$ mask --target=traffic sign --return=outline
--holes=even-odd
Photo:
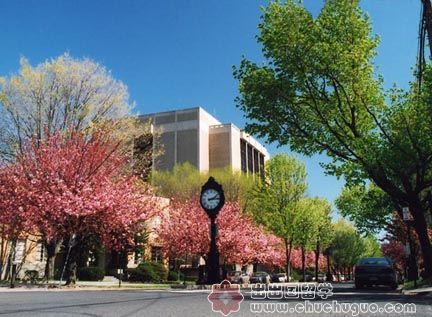
[[[408,221],[412,220],[412,218],[411,214],[409,210],[409,207],[403,207],[402,210],[403,215],[403,219],[404,221]]]

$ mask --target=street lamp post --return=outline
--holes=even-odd
[[[208,269],[207,280],[207,284],[215,284],[220,282],[219,274],[219,254],[216,243],[217,231],[216,219],[225,202],[224,192],[221,185],[215,181],[214,177],[210,177],[206,183],[202,187],[200,199],[200,204],[210,218],[210,248],[207,261],[207,271]]]

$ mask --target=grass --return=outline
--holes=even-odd
[[[136,283],[122,282],[121,289],[166,289],[171,288],[172,285],[177,285],[174,283],[162,283],[158,284],[154,283]],[[77,288],[91,288],[112,289],[119,289],[118,284],[114,285],[99,285],[98,286],[96,282],[93,286],[92,284],[87,285],[77,284]],[[21,286],[33,287],[35,288],[48,286],[49,285],[44,283],[36,284],[28,284],[16,283],[16,287],[23,287]],[[0,287],[9,286],[9,282],[0,281]],[[58,286],[57,282],[56,284],[51,284],[54,286]]]
[[[421,288],[432,287],[432,280],[428,279],[424,280],[423,279],[419,279],[417,282],[417,286],[416,288]],[[405,281],[404,284],[403,288],[406,290],[411,290],[415,288],[414,286],[414,281]]]
[[[121,288],[122,289],[167,289],[171,287],[171,284],[157,284],[137,283],[122,283]],[[119,285],[111,285],[107,286],[99,285],[78,285],[79,288],[84,288],[88,287],[93,288],[104,288],[115,289],[119,289]]]

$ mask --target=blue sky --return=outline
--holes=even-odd
[[[268,1],[248,0],[168,0],[164,1],[126,0],[77,0],[71,1],[49,0],[0,0],[0,75],[8,75],[18,70],[20,56],[26,56],[33,65],[66,52],[75,57],[88,57],[103,64],[112,71],[113,76],[123,81],[129,88],[131,100],[136,102],[136,111],[141,113],[161,111],[179,108],[201,106],[224,122],[232,122],[241,127],[245,124],[242,114],[235,106],[234,100],[237,95],[237,85],[232,75],[232,65],[238,65],[242,55],[257,62],[263,61],[260,48],[255,39],[261,11],[260,7],[266,5]],[[410,79],[416,55],[420,0],[362,0],[362,6],[370,15],[375,33],[380,34],[381,42],[376,63],[389,88],[394,82],[405,88]],[[325,157],[304,158],[309,176],[309,194],[324,196],[333,201],[340,191],[343,182],[325,175],[319,164]],[[316,15],[322,5],[322,0],[304,0],[305,6]],[[268,147],[272,154],[289,150],[272,145]]]

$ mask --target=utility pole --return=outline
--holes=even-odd
[[[432,57],[432,5],[430,0],[421,0],[421,1],[423,5],[423,13],[422,18],[424,25],[425,28],[427,32],[430,54]]]
[[[421,10],[419,27],[418,36],[418,42],[417,67],[417,85],[419,97],[421,93],[422,87],[423,75],[426,63],[425,52],[425,48],[426,36],[427,36],[429,47],[430,56],[432,56],[432,7],[431,0],[421,0]]]

